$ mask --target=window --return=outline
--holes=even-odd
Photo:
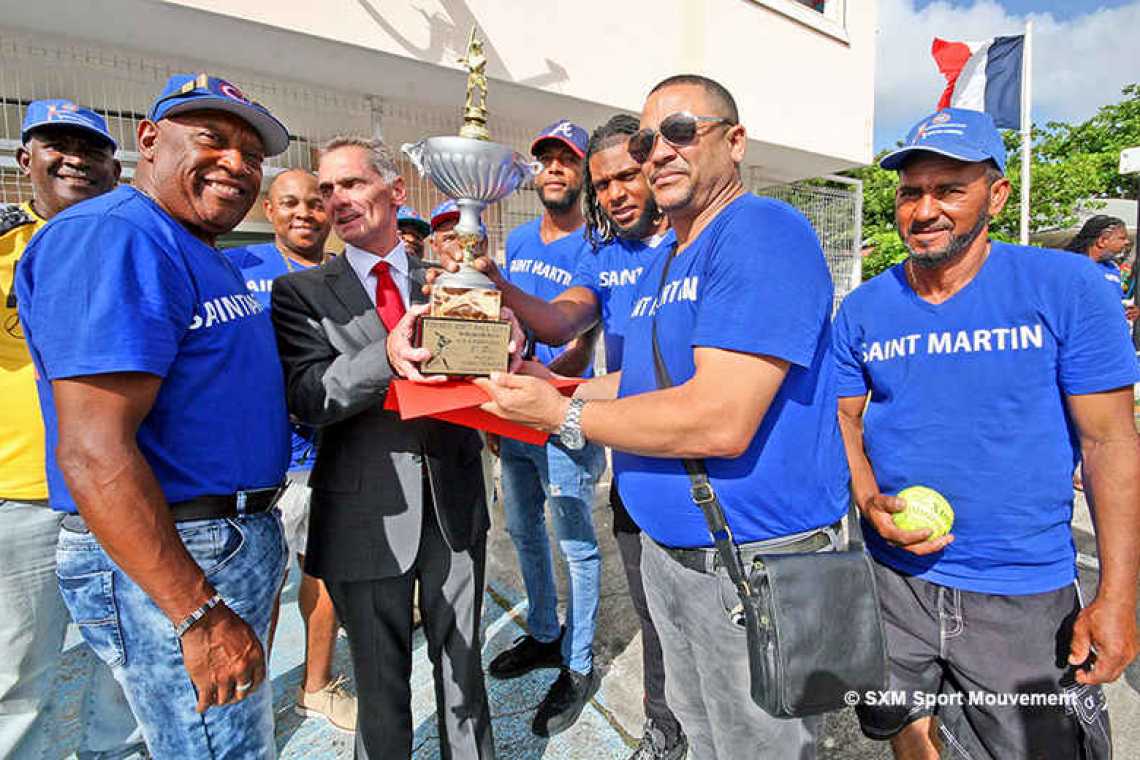
[[[846,29],[846,6],[849,0],[752,0],[756,3],[797,21],[820,32],[844,42],[849,41]]]

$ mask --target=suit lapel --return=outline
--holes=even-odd
[[[353,317],[372,341],[386,340],[387,332],[364,288],[348,261],[346,254],[341,254],[333,259],[326,267],[325,282],[342,304]]]
[[[429,266],[421,260],[408,254],[409,270],[409,300],[412,305],[426,303],[429,297],[423,293],[423,287],[426,283],[426,272]]]

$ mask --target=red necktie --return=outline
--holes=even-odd
[[[387,329],[391,331],[405,313],[405,308],[399,291],[390,273],[390,264],[385,261],[380,261],[373,268],[373,272],[376,276],[376,311]]]

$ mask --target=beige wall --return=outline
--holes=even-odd
[[[648,88],[666,76],[683,71],[711,75],[735,93],[750,139],[745,172],[755,183],[772,184],[825,174],[869,162],[872,156],[873,94],[877,1],[833,0],[832,19],[811,24],[819,15],[788,0],[339,0],[103,0],[38,0],[10,6],[2,22],[12,29],[89,41],[106,50],[128,49],[191,62],[201,70],[250,72],[238,83],[248,87],[250,80],[293,82],[379,103],[384,111],[401,110],[395,132],[384,136],[397,141],[438,133],[439,114],[459,116],[465,77],[456,60],[464,52],[470,27],[477,24],[488,44],[492,138],[520,147],[539,126],[569,117],[591,130],[616,110],[639,111]],[[290,127],[309,134],[324,133],[326,103],[287,106]],[[278,104],[280,95],[269,86],[257,92],[264,102]],[[434,113],[430,124],[419,116],[425,109]],[[338,121],[343,107],[331,104]]]
[[[493,79],[616,108],[637,111],[649,87],[668,74],[684,71],[708,74],[727,86],[738,99],[743,121],[754,140],[863,164],[872,156],[874,58],[877,3],[873,0],[846,0],[844,19],[825,28],[839,28],[845,40],[813,28],[778,10],[790,0],[607,0],[560,2],[525,0],[421,0],[412,3],[389,0],[323,0],[316,15],[310,2],[281,0],[169,0],[178,4],[457,70],[471,25],[477,24],[488,42],[489,74]],[[492,85],[490,106],[504,107],[503,94]]]

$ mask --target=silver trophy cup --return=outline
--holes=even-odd
[[[460,210],[460,218],[455,229],[464,245],[464,259],[458,272],[442,274],[436,281],[439,286],[451,288],[475,288],[495,290],[491,280],[474,268],[475,246],[482,237],[480,217],[485,207],[510,195],[518,186],[541,170],[541,165],[523,158],[518,152],[497,143],[457,136],[440,136],[402,145],[402,151],[423,175],[428,178],[443,193],[455,199]]]

